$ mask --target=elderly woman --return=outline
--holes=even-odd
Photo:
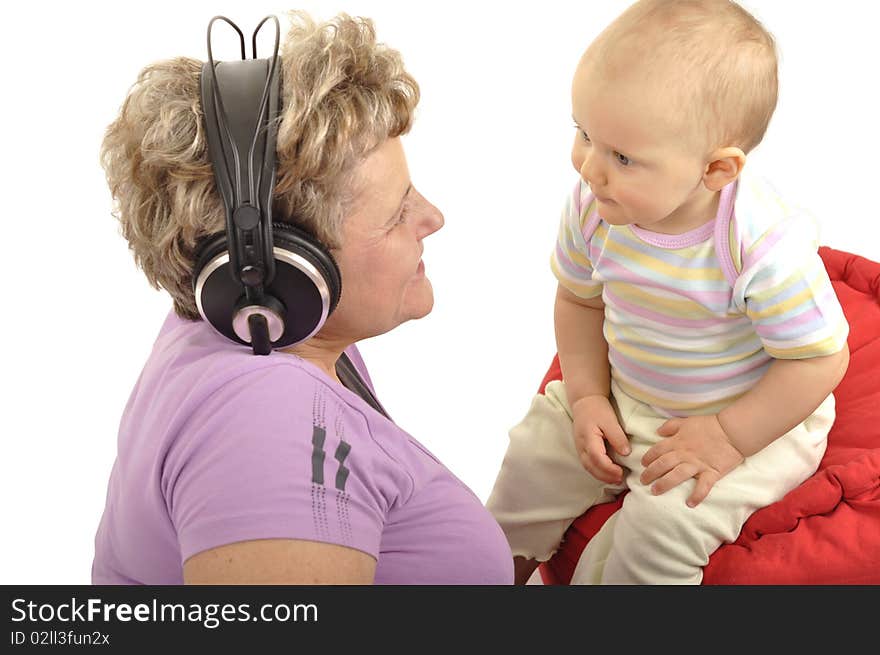
[[[276,150],[275,220],[295,222],[327,245],[338,263],[344,288],[337,307],[314,337],[263,358],[219,334],[199,317],[191,280],[197,243],[224,231],[224,212],[209,162],[199,100],[201,62],[181,58],[152,65],[142,72],[103,141],[102,158],[124,236],[150,282],[167,290],[175,301],[124,411],[104,512],[96,537],[92,579],[95,584],[243,583],[248,584],[508,584],[514,577],[506,538],[477,497],[412,437],[386,417],[355,343],[430,313],[434,297],[421,260],[425,238],[443,226],[443,215],[412,185],[400,137],[410,129],[419,91],[397,52],[377,43],[371,22],[342,15],[322,25],[297,12],[281,49],[282,110]],[[344,353],[360,375],[361,387],[340,381],[336,365]]]

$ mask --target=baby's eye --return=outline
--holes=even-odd
[[[631,162],[629,158],[622,154],[615,151],[614,155],[616,159],[620,164],[624,166],[628,166]]]
[[[587,142],[591,142],[590,141],[589,137],[585,131],[581,130],[581,129],[578,124],[574,124],[575,129],[578,130],[581,137],[583,141]]]

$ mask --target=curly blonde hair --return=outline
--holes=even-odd
[[[419,98],[419,86],[404,67],[400,53],[377,41],[373,21],[341,14],[326,22],[316,22],[304,12],[289,12],[291,25],[281,49],[282,110],[276,147],[277,173],[273,212],[274,220],[296,222],[332,249],[341,246],[341,225],[352,201],[353,172],[359,162],[384,141],[404,134],[410,130]],[[153,286],[169,291],[177,314],[187,319],[199,319],[192,288],[192,274],[197,243],[225,229],[225,214],[209,161],[200,100],[201,61],[183,57],[155,63],[142,70],[127,96],[116,120],[107,128],[100,155],[114,203],[114,213],[137,263]]]

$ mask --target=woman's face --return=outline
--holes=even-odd
[[[388,139],[359,165],[354,178],[355,196],[351,211],[344,221],[342,231],[342,247],[332,252],[340,268],[342,280],[342,295],[337,307],[324,326],[324,336],[339,335],[358,340],[387,332],[403,322],[428,315],[433,305],[433,292],[422,261],[423,239],[443,226],[444,220],[440,211],[423,197],[412,185],[400,138]]]

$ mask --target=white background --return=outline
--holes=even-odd
[[[225,13],[249,30],[267,13],[284,14],[286,7],[256,1],[150,1],[107,4],[35,2],[3,13],[2,72],[3,166],[3,374],[0,470],[3,533],[0,583],[88,583],[93,539],[102,509],[120,414],[170,305],[166,294],[153,290],[135,267],[110,213],[111,202],[97,158],[101,137],[142,65],[181,54],[204,59],[206,22],[215,14]],[[433,314],[362,345],[381,399],[399,424],[421,440],[485,501],[505,450],[507,429],[522,417],[553,355],[552,306],[555,284],[547,264],[563,197],[575,180],[568,157],[571,134],[569,80],[582,49],[629,3],[616,0],[565,2],[407,2],[335,0],[298,3],[320,18],[342,11],[375,18],[380,38],[400,50],[424,92],[414,130],[404,141],[415,185],[445,213],[447,227],[426,241],[425,262],[437,295]],[[880,260],[880,216],[875,199],[880,141],[877,83],[880,60],[877,4],[863,0],[814,1],[754,0],[746,3],[777,37],[781,54],[781,100],[767,136],[748,164],[772,177],[777,188],[820,218],[824,244]]]

